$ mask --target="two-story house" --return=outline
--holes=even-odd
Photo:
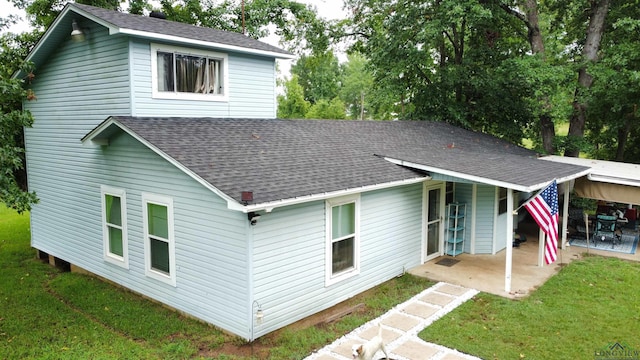
[[[561,183],[586,174],[589,168],[538,160],[535,153],[496,138],[436,122],[276,120],[276,59],[292,59],[292,54],[246,36],[143,16],[132,15],[79,4],[67,4],[27,58],[36,64],[36,77],[32,85],[38,100],[24,104],[35,116],[34,126],[25,130],[29,186],[41,199],[31,212],[32,245],[39,253],[68,263],[250,340],[330,307],[425,262],[449,253],[445,227],[447,203],[466,203],[466,228],[457,250],[474,254],[495,253],[508,247],[512,230],[509,212],[521,194],[534,192],[555,178]]]

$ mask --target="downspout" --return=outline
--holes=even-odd
[[[248,310],[248,314],[249,334],[250,332],[249,341],[252,342],[255,340],[255,325],[253,315],[253,305],[255,301],[254,296],[254,265],[253,259],[254,251],[254,243],[253,228],[247,220],[245,227],[246,227],[247,235],[248,261],[248,267],[247,265],[248,272],[247,276],[248,280],[248,299],[247,306]]]

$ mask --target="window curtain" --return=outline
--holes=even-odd
[[[158,91],[169,91],[211,94],[222,94],[223,90],[221,61],[207,58],[188,55],[158,52],[157,55],[157,67]]]
[[[213,94],[221,94],[222,86],[220,76],[220,61],[214,60],[209,60],[208,74],[209,78],[208,93]]]
[[[205,72],[206,60],[205,58],[176,54],[176,63],[177,85],[176,90],[179,92],[191,92],[202,93],[205,89],[205,78],[204,74]]]
[[[169,53],[157,52],[157,71],[158,87],[158,91],[175,91],[174,86],[173,58],[173,54]]]

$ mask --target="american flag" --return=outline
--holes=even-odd
[[[552,264],[557,258],[558,234],[558,193],[556,179],[553,182],[531,199],[524,204],[525,207],[533,217],[542,230],[548,237],[545,247],[545,260],[546,264]]]

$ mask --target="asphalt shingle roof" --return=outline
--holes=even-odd
[[[491,136],[458,128],[445,123],[425,121],[392,121],[292,120],[259,119],[172,118],[115,116],[107,119],[132,132],[157,148],[239,203],[241,191],[254,191],[254,204],[264,203],[418,178],[425,173],[389,162],[383,158],[388,157],[452,172],[525,186],[531,186],[585,171],[584,167],[538,160],[536,153]]]
[[[79,9],[114,26],[119,28],[170,36],[175,36],[187,39],[210,42],[240,47],[255,50],[265,51],[287,55],[292,55],[288,52],[279,48],[257,40],[239,33],[223,31],[215,29],[203,27],[151,17],[125,13],[82,4],[69,4],[70,7]]]

